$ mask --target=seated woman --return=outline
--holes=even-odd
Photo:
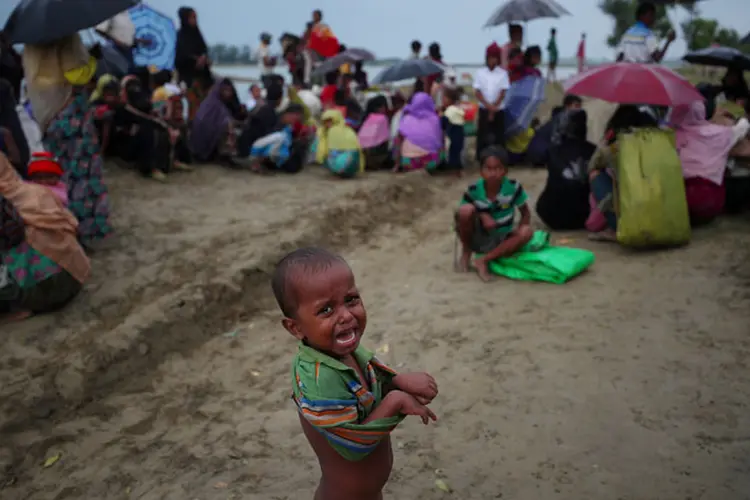
[[[237,153],[237,138],[235,130],[238,124],[246,118],[246,113],[240,103],[234,86],[230,80],[225,78],[213,86],[209,94],[201,105],[191,126],[189,143],[191,152],[196,160],[202,162],[217,162],[230,166],[235,166],[233,158]]]
[[[251,147],[250,156],[252,160],[251,169],[255,172],[260,173],[277,170],[288,173],[296,173],[302,170],[307,152],[307,144],[295,139],[294,128],[304,120],[304,108],[301,104],[292,103],[281,113],[278,130],[256,140]]]
[[[568,111],[560,143],[551,148],[547,163],[548,176],[546,184],[536,204],[536,211],[544,223],[552,230],[574,230],[583,229],[590,212],[588,173],[587,166],[597,147],[586,140],[587,132],[587,114],[583,109]]]
[[[366,170],[380,170],[393,168],[393,160],[389,144],[390,138],[390,126],[388,116],[388,103],[386,97],[379,94],[368,101],[364,120],[358,134],[359,142],[365,157]]]
[[[120,106],[120,95],[121,91],[119,81],[113,75],[105,74],[98,79],[95,90],[91,94],[89,101],[90,105],[95,108],[94,117],[95,124],[98,132],[101,150],[104,157],[111,152],[110,143],[115,112]]]
[[[731,151],[738,142],[745,137],[750,129],[750,125],[746,119],[742,118],[732,127],[713,124],[705,119],[705,104],[697,101],[688,106],[679,106],[673,109],[670,120],[675,129],[677,150],[681,161],[685,183],[686,195],[691,222],[697,224],[710,222],[724,210],[726,192],[724,179],[728,160]]]
[[[24,319],[34,314],[49,312],[64,306],[78,294],[89,275],[90,269],[89,261],[77,239],[78,223],[73,215],[64,208],[52,191],[43,186],[22,181],[4,155],[0,154],[0,198],[13,207],[23,223],[23,237],[21,242],[15,240],[11,248],[0,249],[0,310],[10,313],[9,319],[17,320]],[[8,230],[5,223],[2,231]]]
[[[343,177],[353,177],[364,170],[365,159],[360,146],[356,132],[346,124],[343,116],[338,110],[330,109],[322,114],[322,125],[318,132],[316,151],[316,161],[336,175]]]
[[[635,128],[657,127],[658,123],[652,114],[640,110],[636,105],[620,105],[610,119],[605,129],[603,141],[594,153],[589,163],[589,182],[594,205],[589,218],[586,222],[586,227],[590,232],[590,239],[605,241],[616,241],[617,219],[615,203],[615,169],[617,158],[617,138],[619,134],[624,133]]]
[[[394,152],[395,166],[394,171],[398,172],[422,169],[436,170],[444,160],[444,139],[440,117],[436,113],[434,102],[428,94],[421,92],[413,96],[410,103],[404,108],[404,112],[399,125],[399,133],[394,142]]]
[[[172,168],[174,141],[177,135],[166,123],[153,115],[150,97],[144,90],[141,83],[137,77],[130,75],[123,78],[121,86],[120,106],[116,108],[113,120],[114,131],[110,140],[112,153],[126,161],[135,163],[139,171],[145,176],[158,181],[166,181],[166,175]]]

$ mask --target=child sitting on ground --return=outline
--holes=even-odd
[[[304,154],[300,155],[294,146],[294,131],[304,118],[304,109],[301,104],[291,103],[283,112],[280,117],[281,129],[258,139],[252,144],[250,155],[252,163],[251,170],[257,173],[264,173],[269,169],[280,170],[289,173],[295,173],[301,170],[304,165]]]
[[[456,214],[456,229],[462,245],[462,254],[459,267],[463,271],[468,271],[472,253],[482,254],[472,261],[478,274],[483,281],[489,281],[490,277],[488,263],[502,257],[508,257],[522,248],[533,237],[533,231],[530,225],[531,214],[527,202],[527,195],[520,183],[507,177],[507,154],[502,148],[492,146],[482,151],[480,171],[482,178],[470,186],[465,193]],[[516,207],[521,212],[521,220],[519,226],[514,229],[514,217]]]
[[[67,185],[61,179],[63,175],[63,171],[60,165],[51,153],[45,152],[34,152],[28,166],[27,173],[29,182],[44,186],[52,192],[66,208],[68,205]]]
[[[315,248],[304,248],[293,251],[282,259],[275,269],[272,280],[273,292],[284,316],[281,325],[300,342],[292,367],[293,399],[297,406],[303,431],[319,460],[322,476],[314,498],[318,500],[378,500],[392,469],[392,452],[390,433],[406,415],[420,416],[424,424],[437,418],[427,406],[438,393],[437,384],[431,376],[425,373],[398,374],[381,362],[360,344],[367,323],[367,315],[351,269],[343,258],[326,250]]]
[[[443,92],[443,102],[446,108],[442,118],[442,127],[449,142],[447,163],[449,169],[454,170],[461,176],[463,169],[462,158],[465,140],[464,130],[465,120],[465,111],[459,105],[460,91],[452,88],[446,88]]]

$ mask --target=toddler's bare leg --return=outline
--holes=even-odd
[[[474,219],[476,216],[476,210],[474,206],[468,204],[460,206],[457,212],[456,222],[458,235],[462,246],[462,251],[459,263],[459,270],[462,272],[468,272],[472,252],[470,247],[474,229]]]
[[[529,226],[523,226],[518,229],[513,231],[500,245],[480,258],[475,259],[474,264],[480,277],[483,281],[487,281],[491,278],[488,267],[488,263],[499,258],[512,255],[522,248],[525,244],[529,242],[533,236],[534,231]]]

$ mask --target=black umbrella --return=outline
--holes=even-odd
[[[747,34],[740,42],[741,44],[745,44],[750,45],[750,33]]]
[[[690,63],[708,66],[731,67],[746,70],[750,70],[750,57],[742,52],[736,49],[728,47],[711,47],[703,49],[689,52],[682,59]]]
[[[76,33],[81,30],[92,27],[138,4],[141,0],[21,0],[11,14],[5,26],[4,31],[12,43],[40,44],[53,41]]]
[[[361,61],[371,61],[375,59],[374,54],[364,49],[354,48],[347,50],[327,59],[317,67],[313,73],[313,75],[322,75],[338,69],[341,65],[355,63]]]
[[[373,83],[377,84],[400,81],[415,78],[425,77],[436,74],[442,74],[447,68],[429,59],[412,59],[400,61],[378,73],[373,80]]]
[[[96,76],[97,78],[105,74],[110,74],[120,79],[128,73],[130,65],[126,57],[116,48],[110,45],[99,45],[100,56],[97,61],[97,65]]]

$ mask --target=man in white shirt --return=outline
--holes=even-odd
[[[475,75],[473,86],[479,105],[476,155],[478,160],[485,148],[494,145],[504,145],[504,117],[502,106],[506,92],[510,86],[508,73],[500,66],[502,55],[502,49],[494,42],[486,49],[486,67],[480,68]]]
[[[669,32],[665,46],[660,50],[658,41],[651,28],[656,20],[656,8],[654,4],[649,2],[643,2],[638,7],[636,14],[637,22],[624,33],[619,44],[617,61],[640,63],[660,63],[669,47],[675,39],[674,31]]]
[[[270,46],[272,39],[271,35],[267,33],[263,33],[260,37],[260,44],[256,52],[256,59],[261,66],[263,75],[268,75],[273,74],[276,62],[276,58],[270,55]]]

